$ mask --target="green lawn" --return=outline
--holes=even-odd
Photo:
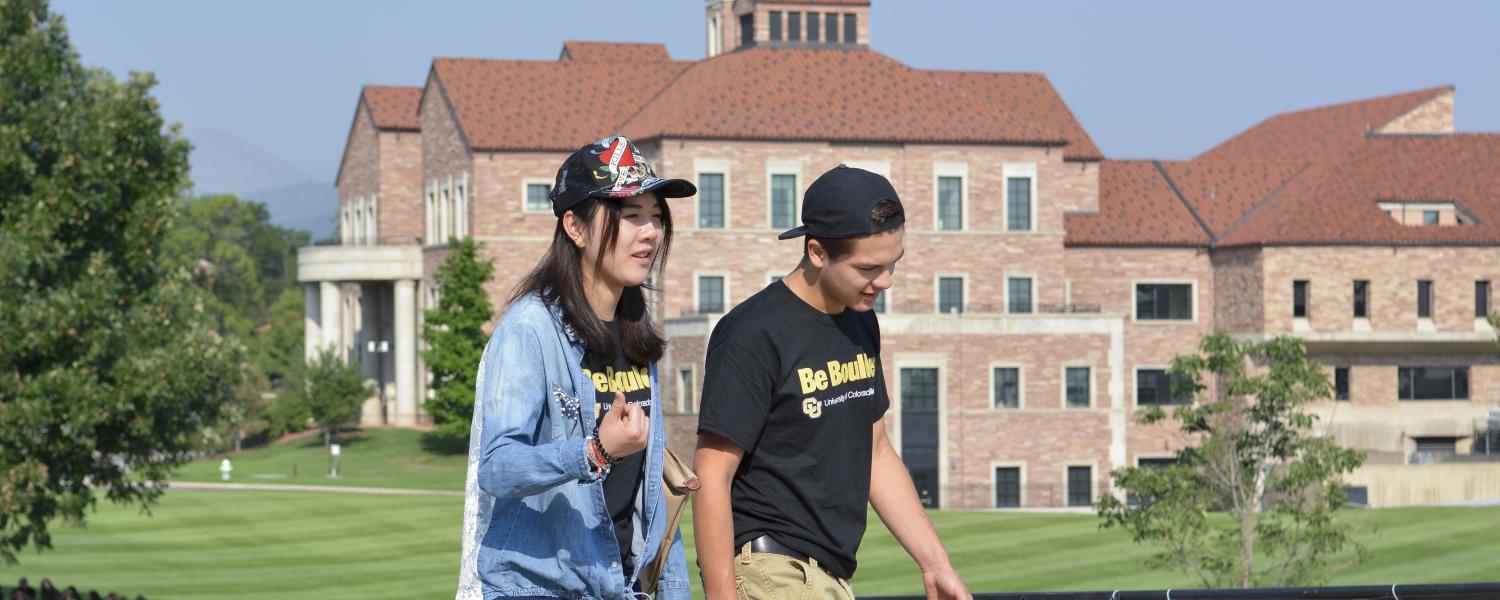
[[[329,478],[330,454],[319,436],[247,451],[230,457],[233,468],[232,479],[235,483],[261,483],[434,489],[462,491],[467,459],[462,455],[433,454],[421,450],[422,432],[403,429],[367,429],[341,438],[340,478]],[[220,456],[190,463],[179,470],[176,479],[181,481],[220,482]]]
[[[450,598],[456,581],[462,499],[450,492],[462,488],[463,458],[427,456],[415,450],[418,433],[377,429],[346,445],[344,479],[325,479],[326,455],[318,441],[300,442],[249,452],[235,459],[235,481],[440,489],[443,494],[387,495],[264,491],[170,491],[149,517],[132,508],[102,504],[85,529],[54,527],[54,551],[24,554],[20,566],[0,566],[0,585],[8,588],[23,574],[36,581],[43,577],[85,588],[111,589],[149,598],[361,598]],[[961,573],[975,591],[1036,591],[1136,589],[1191,586],[1194,582],[1180,575],[1145,571],[1141,566],[1147,550],[1131,544],[1120,531],[1098,531],[1097,518],[1086,514],[990,512],[934,512],[932,516]],[[1500,507],[1468,508],[1449,507],[1354,511],[1348,517],[1364,521],[1361,538],[1371,549],[1371,561],[1337,577],[1334,584],[1434,583],[1500,580]],[[872,517],[853,585],[861,595],[912,594],[922,590],[917,570],[886,530]],[[217,481],[217,458],[185,467],[181,479]],[[684,529],[692,564],[691,528]],[[287,478],[255,478],[256,474],[286,474]],[[290,478],[290,464],[298,464],[298,479]]]
[[[149,517],[127,508],[103,504],[84,529],[57,528],[52,552],[23,554],[20,567],[0,567],[0,585],[10,586],[19,575],[138,594],[153,598],[436,598],[449,596],[456,580],[461,498],[449,495],[387,496],[325,493],[171,491]],[[1143,551],[1116,532],[1100,532],[1090,515],[1067,514],[939,512],[933,516],[961,572],[975,591],[1045,591],[1095,589],[1183,587],[1191,583],[1185,577],[1142,570]],[[1355,513],[1379,531],[1364,535],[1374,555],[1370,562],[1339,577],[1335,583],[1428,583],[1500,580],[1500,507],[1380,510]],[[921,584],[915,568],[885,530],[872,520],[872,530],[865,540],[854,585],[861,595],[919,593]]]

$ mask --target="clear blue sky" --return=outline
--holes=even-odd
[[[1275,112],[1444,84],[1457,85],[1457,127],[1462,131],[1500,131],[1500,2],[1421,2],[1301,0],[1123,2],[939,0],[873,0],[871,23],[872,47],[917,68],[1045,72],[1106,155],[1119,158],[1188,158]],[[219,130],[258,146],[319,181],[332,181],[361,84],[421,85],[432,56],[554,59],[565,39],[664,42],[676,59],[703,57],[703,0],[448,2],[261,1],[231,2],[56,0],[53,9],[64,14],[84,62],[122,74],[131,70],[155,71],[166,116],[193,130]]]

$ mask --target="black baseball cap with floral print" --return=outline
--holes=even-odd
[[[616,135],[599,140],[583,147],[569,156],[557,173],[556,182],[549,196],[556,216],[561,217],[565,212],[590,198],[627,198],[647,192],[655,192],[662,198],[690,197],[697,193],[696,186],[687,180],[658,178],[648,161],[626,137]]]

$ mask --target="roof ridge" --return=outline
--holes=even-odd
[[[666,91],[670,89],[687,73],[706,63],[707,59],[692,62],[689,66],[681,69],[667,82],[656,90],[649,99],[639,105],[635,111],[621,122],[616,128],[616,133],[622,133],[632,121],[660,98]]]
[[[1216,235],[1199,214],[1195,208],[1187,200],[1177,186],[1175,182],[1163,167],[1160,160],[1154,160],[1150,162],[1163,179],[1176,197],[1203,230],[1208,237],[1208,242],[1210,246],[1217,241]]]
[[[1236,230],[1243,224],[1247,222],[1263,207],[1271,202],[1282,191],[1311,167],[1313,163],[1304,163],[1297,171],[1283,181],[1264,198],[1259,201],[1253,206],[1233,224],[1225,230],[1223,235],[1218,239],[1229,239]]]
[[[1420,94],[1425,98],[1422,102],[1428,102],[1439,93],[1456,90],[1455,86],[1449,84],[1443,86],[1424,88],[1334,103],[1307,107],[1272,114],[1267,120],[1285,116],[1323,110],[1330,110],[1350,107],[1361,104],[1375,102],[1392,100],[1400,97]],[[1370,124],[1374,130],[1386,123]],[[1403,115],[1412,109],[1407,109]]]

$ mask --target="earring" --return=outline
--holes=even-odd
[[[584,247],[584,241],[580,238],[573,238],[573,241],[577,247],[581,249],[582,248]]]

